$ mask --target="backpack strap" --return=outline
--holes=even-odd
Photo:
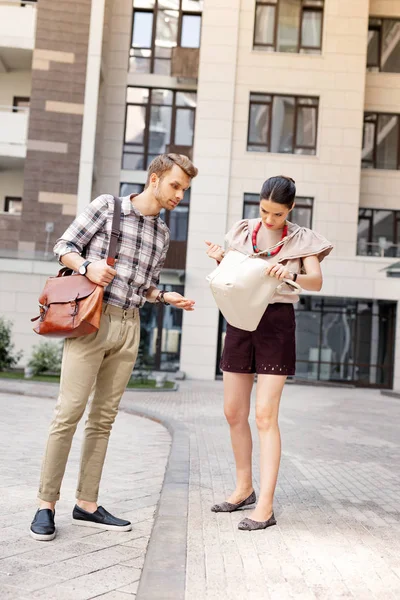
[[[114,208],[110,240],[108,249],[107,264],[114,267],[117,250],[117,245],[119,237],[120,231],[121,207],[122,203],[120,197],[114,197]]]

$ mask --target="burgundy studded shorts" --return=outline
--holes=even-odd
[[[268,306],[256,330],[252,332],[242,330],[227,324],[227,328],[223,353],[220,364],[221,370],[225,372],[266,374],[287,375],[294,375],[296,359],[295,334],[296,324],[293,304],[283,303],[275,303]]]

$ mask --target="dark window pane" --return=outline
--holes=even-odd
[[[123,155],[122,168],[128,170],[142,170],[145,168],[144,163],[144,154],[133,154],[125,152]]]
[[[293,222],[302,227],[311,228],[312,224],[312,199],[301,199],[297,198],[296,201],[296,205],[292,211],[289,216],[289,220]],[[304,206],[305,202],[303,200],[310,202],[310,206]]]
[[[380,38],[379,29],[369,29],[368,34],[367,59],[367,66],[371,66],[379,67],[379,50]]]
[[[132,46],[140,48],[151,48],[152,39],[153,17],[153,12],[147,12],[135,11],[134,14],[133,30],[132,39]]]
[[[125,135],[125,142],[138,144],[142,144],[144,139],[145,126],[146,116],[146,107],[142,106],[132,105],[128,105],[127,108],[126,122]]]
[[[300,23],[301,8],[301,4],[299,0],[280,0],[279,5],[278,39],[277,42],[277,50],[283,52],[297,52],[298,50],[299,27]]]
[[[393,246],[394,240],[394,219],[395,215],[394,211],[380,210],[373,210],[373,227],[372,240],[379,256],[388,256],[395,255]]]
[[[249,144],[263,144],[261,151],[265,151],[268,147],[269,129],[269,117],[270,105],[260,105],[252,104],[250,107],[250,115],[249,138]]]
[[[189,207],[180,205],[177,208],[170,212],[169,225],[170,230],[171,234],[171,240],[176,241],[184,241],[187,239],[188,221]]]
[[[258,44],[263,45],[274,45],[274,34],[275,22],[276,8],[273,6],[260,5],[256,7],[255,28],[255,35],[254,42],[256,46]]]
[[[260,214],[259,204],[250,204],[246,203],[244,204],[243,217],[245,219],[252,219],[257,218],[261,215]]]
[[[320,48],[321,44],[322,22],[322,11],[304,10],[302,18],[301,42],[302,47],[316,48]]]
[[[142,192],[144,188],[144,184],[125,183],[121,183],[120,186],[120,196],[126,196],[132,194],[138,194]]]
[[[190,109],[177,109],[176,112],[175,139],[175,144],[183,146],[192,146],[193,142],[194,128],[194,112]]]
[[[309,311],[302,311],[298,310],[296,313],[296,353],[298,361],[312,361],[313,366],[302,363],[296,371],[298,376],[313,379],[317,379],[318,373],[318,366],[320,343],[321,313]]]
[[[4,208],[4,212],[6,212],[12,214],[21,214],[22,212],[22,198],[18,197],[5,197]]]
[[[368,218],[362,218],[362,210],[360,210],[359,213],[358,231],[357,240],[357,254],[364,256],[371,254],[372,247],[370,245],[370,226],[371,220]]]
[[[153,154],[160,154],[165,152],[166,145],[170,143],[171,122],[172,116],[172,108],[165,106],[151,106],[150,122],[149,143],[149,152]]]
[[[200,48],[201,15],[183,15],[182,19],[181,46],[191,48]]]
[[[376,168],[381,169],[398,169],[398,151],[399,129],[399,120],[397,115],[379,115],[378,121],[377,144],[377,161]]]
[[[317,134],[317,111],[313,108],[307,108],[302,106],[297,109],[297,121],[296,142],[297,146],[315,147]]]
[[[362,160],[363,167],[374,167],[374,160],[375,128],[376,126],[374,121],[364,121],[363,137]]]
[[[271,146],[270,151],[280,153],[293,153],[294,114],[295,99],[291,97],[275,96],[273,102]]]
[[[393,72],[400,73],[400,21],[396,20],[384,19],[382,26],[382,47],[381,66],[381,70],[385,72]]]

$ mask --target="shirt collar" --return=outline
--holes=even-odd
[[[132,213],[136,215],[137,217],[141,217],[150,221],[154,221],[159,218],[159,214],[155,215],[144,215],[135,207],[133,205],[130,199],[131,195],[127,195],[129,196],[122,197],[122,209],[124,216],[128,215]],[[134,196],[139,195],[135,194]]]

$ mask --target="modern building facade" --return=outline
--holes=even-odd
[[[26,360],[38,338],[30,331],[29,318],[36,312],[37,296],[47,276],[58,268],[50,259],[53,244],[78,211],[99,193],[126,194],[143,190],[148,163],[160,152],[181,152],[192,157],[200,173],[180,207],[165,217],[171,229],[171,245],[162,279],[164,288],[177,290],[196,300],[196,311],[184,314],[170,307],[145,306],[142,312],[142,340],[139,364],[156,370],[183,370],[188,377],[210,379],[219,375],[218,360],[223,346],[225,325],[215,306],[204,277],[214,267],[205,254],[205,238],[223,244],[225,232],[240,218],[257,215],[259,189],[268,176],[284,173],[296,179],[298,197],[292,220],[314,228],[334,243],[335,251],[323,264],[325,284],[321,294],[303,294],[297,309],[298,377],[310,380],[339,381],[369,387],[400,387],[400,321],[397,317],[400,294],[400,282],[393,267],[400,255],[400,3],[396,0],[91,0],[24,1],[0,0],[0,267],[0,313],[14,321],[14,337]]]

